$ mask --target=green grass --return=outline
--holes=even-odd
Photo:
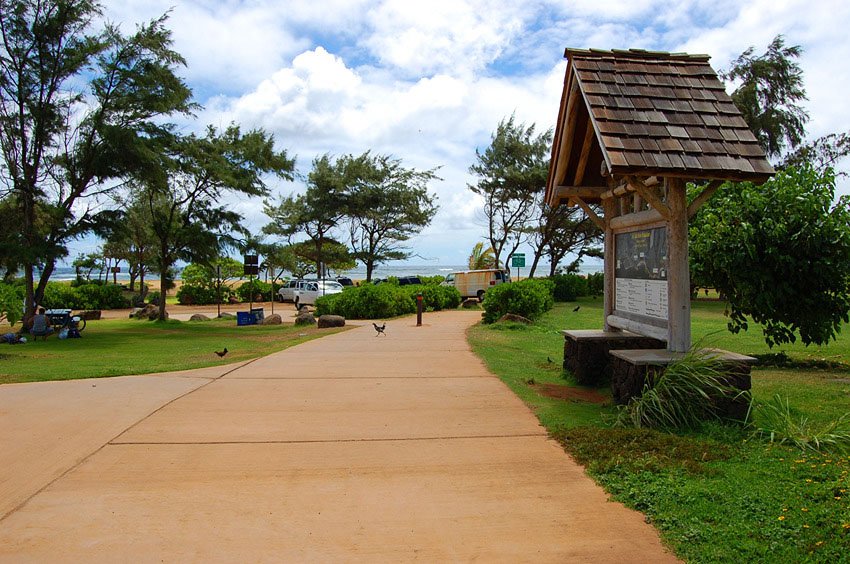
[[[80,339],[59,340],[55,336],[21,345],[0,345],[0,384],[19,382],[92,378],[182,370],[227,364],[263,356],[336,331],[327,329],[319,330],[314,327],[296,327],[292,325],[250,326],[237,327],[234,319],[223,319],[204,322],[190,322],[170,321],[163,323],[138,320],[102,320],[89,322]],[[222,360],[213,353],[226,347],[229,352]]]
[[[785,445],[771,444],[738,427],[709,424],[696,431],[678,435],[643,429],[616,429],[608,426],[615,411],[609,402],[603,405],[575,400],[559,400],[541,395],[539,383],[575,386],[561,370],[563,343],[562,329],[597,329],[602,325],[601,299],[582,299],[579,312],[572,311],[576,304],[561,304],[532,326],[510,325],[475,326],[469,331],[469,341],[488,366],[535,411],[543,424],[614,498],[644,513],[679,557],[691,562],[848,562],[850,551],[850,458],[845,454],[816,454]],[[767,401],[779,393],[813,423],[827,423],[850,411],[850,339],[846,329],[836,342],[824,347],[785,346],[780,349],[790,358],[792,368],[754,368],[752,393],[756,401]],[[693,340],[703,339],[708,345],[751,355],[774,353],[764,343],[759,329],[751,326],[750,332],[734,335],[726,332],[723,303],[698,301],[692,305]],[[830,369],[816,368],[826,358]]]

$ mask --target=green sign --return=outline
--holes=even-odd
[[[525,267],[525,253],[516,253],[511,256],[511,266],[515,268]]]

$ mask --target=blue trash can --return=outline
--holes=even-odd
[[[257,323],[257,320],[253,312],[237,312],[237,326],[253,325]]]

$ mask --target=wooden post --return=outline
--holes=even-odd
[[[604,291],[603,298],[604,322],[603,329],[607,332],[615,332],[621,330],[610,325],[608,322],[608,317],[613,314],[615,307],[615,268],[616,264],[615,247],[615,238],[613,230],[611,226],[611,220],[618,215],[619,204],[616,197],[603,200],[604,222],[605,222],[604,237]]]
[[[675,179],[665,179],[667,190],[667,204],[670,210],[670,217],[667,222],[668,256],[668,270],[667,274],[668,290],[668,350],[674,352],[686,352],[691,346],[689,269],[688,258],[688,212],[684,183]]]

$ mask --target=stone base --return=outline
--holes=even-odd
[[[612,372],[611,383],[613,399],[617,404],[624,405],[632,398],[641,395],[647,379],[661,373],[668,364],[681,358],[684,353],[675,353],[664,350],[610,350]],[[725,373],[725,383],[736,390],[748,392],[751,388],[751,366],[756,362],[755,358],[717,349],[704,349],[711,355],[720,359]],[[750,406],[750,399],[748,393],[726,398],[718,401],[718,411],[722,417],[738,421],[744,421]]]
[[[657,349],[665,346],[665,342],[625,331],[613,332],[607,332],[600,330],[565,330],[564,359],[563,367],[574,375],[580,385],[600,387],[611,380],[611,359],[608,352],[615,349]]]

